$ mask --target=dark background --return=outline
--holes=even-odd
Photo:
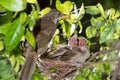
[[[120,8],[120,0],[69,0],[76,3],[75,4],[79,7],[80,7],[83,2],[85,5],[86,6],[96,5],[97,3],[101,3],[104,8],[105,9],[112,8],[116,8],[116,9]],[[45,8],[46,6],[50,6],[49,2],[50,4],[50,0],[38,0],[38,1],[40,5],[41,9]],[[62,2],[68,1],[66,0],[59,0]],[[52,0],[52,1],[54,4],[56,0]]]

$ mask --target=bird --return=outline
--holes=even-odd
[[[73,48],[73,51],[75,55],[72,57],[71,58],[72,61],[82,64],[86,62],[85,61],[90,57],[90,51],[87,46],[86,43],[85,39],[81,37],[79,39],[78,46]]]
[[[54,54],[48,56],[48,58],[55,59],[55,60],[60,60],[60,58],[62,59],[61,56],[65,57],[65,54],[67,54],[69,53],[72,52],[72,49],[73,47],[77,46],[78,42],[77,42],[77,36],[76,35],[73,35],[70,39],[68,39],[68,44],[62,47],[59,48]],[[66,58],[69,58],[69,57],[66,57]],[[63,55],[64,55],[64,56]],[[64,59],[64,58],[63,58]]]
[[[78,45],[77,36],[78,35],[73,35],[68,41],[68,46],[72,48],[73,47],[77,46]]]
[[[84,39],[80,37],[77,42],[77,38],[75,35],[71,37],[68,42],[68,46],[63,47],[57,50],[54,54],[50,56],[50,59],[57,60],[65,61],[70,62],[74,64],[74,63],[77,64],[75,63],[82,64],[90,57],[90,52],[86,44],[85,39]]]
[[[36,43],[36,47],[37,47],[35,51],[30,45],[29,45],[25,53],[26,53],[25,60],[25,62],[23,66],[22,67],[20,76],[20,80],[30,80],[31,77],[34,72],[36,64],[36,63],[38,56],[44,54],[47,49],[49,43],[51,39],[55,32],[57,26],[57,22],[60,18],[61,20],[62,14],[62,13],[55,9],[51,9],[51,11],[46,14],[42,17],[36,21],[36,25],[35,25],[33,30],[33,34],[35,38]]]

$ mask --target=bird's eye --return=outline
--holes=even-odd
[[[58,16],[61,16],[61,13],[59,11]]]

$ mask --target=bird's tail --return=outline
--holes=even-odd
[[[21,80],[30,80],[31,77],[34,72],[36,64],[37,57],[37,53],[34,51],[30,51],[32,52],[27,53],[26,59],[24,64],[21,70],[20,79]]]

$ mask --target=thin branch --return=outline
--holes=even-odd
[[[91,61],[92,60],[98,56],[98,55],[103,54],[104,54],[117,50],[119,51],[120,49],[120,40],[119,40],[114,47],[115,48],[112,48],[108,50],[102,50],[95,53],[87,62]]]
[[[103,50],[96,52],[92,57],[91,56],[89,60],[88,58],[88,61],[86,62],[88,62],[94,59],[99,55],[101,54],[105,54],[116,50],[119,50],[119,48],[112,48],[108,50]]]
[[[116,66],[115,70],[111,79],[112,80],[116,80],[118,76],[118,74],[120,70],[120,58],[119,58],[117,63]]]

